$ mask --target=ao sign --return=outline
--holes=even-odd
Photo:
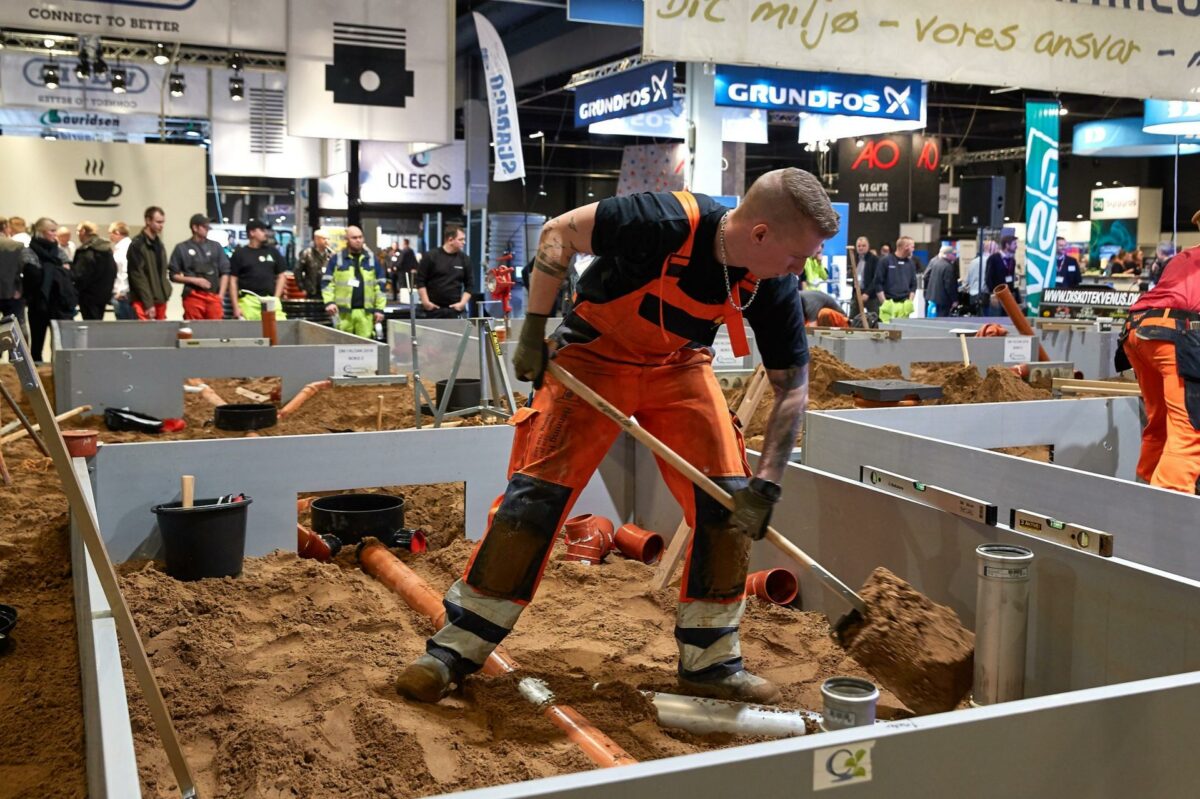
[[[715,81],[715,103],[720,106],[748,107],[825,114],[862,116],[894,120],[920,120],[925,103],[923,82],[835,74],[800,72],[731,66],[718,66]]]

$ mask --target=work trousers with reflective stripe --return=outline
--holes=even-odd
[[[1189,416],[1184,380],[1177,370],[1175,341],[1140,338],[1135,330],[1125,341],[1124,348],[1133,367],[1142,393],[1147,419],[1136,474],[1152,485],[1191,494],[1196,492],[1196,480],[1200,475],[1200,431],[1194,427]]]
[[[464,575],[445,595],[448,624],[428,641],[427,650],[459,676],[477,670],[514,625],[524,606],[533,598],[559,533],[575,502],[620,432],[617,426],[548,374],[531,407],[519,410],[511,422],[516,427],[509,469],[510,481],[487,532],[473,554]],[[686,348],[654,364],[616,363],[592,351],[589,345],[571,345],[558,352],[557,362],[731,493],[744,486],[750,473],[740,433],[711,370],[711,355]],[[717,679],[743,669],[737,632],[745,605],[744,589],[750,546],[748,538],[726,526],[729,512],[660,460],[662,476],[695,532],[687,552],[675,632],[680,654],[680,674],[691,679]]]

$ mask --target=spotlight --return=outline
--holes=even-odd
[[[240,72],[243,68],[243,64],[242,53],[235,51],[230,54],[227,63],[229,69],[236,72]]]
[[[535,140],[544,138],[544,132],[540,130],[529,135],[528,139]]]
[[[54,130],[49,128],[45,128],[47,129],[43,129],[42,136],[43,139],[49,141],[53,141],[57,140],[57,136]]]
[[[53,49],[56,43],[55,39],[49,37],[45,37],[43,41],[44,47],[47,49]]]
[[[229,94],[232,101],[238,102],[243,100],[245,95],[244,80],[240,77],[234,77],[229,78]]]
[[[108,66],[103,57],[102,49],[98,47],[96,53],[94,60],[92,62],[92,73],[95,78],[104,78],[108,73]]]
[[[1069,114],[1067,107],[1061,105],[1057,113],[1061,116],[1065,116]]]
[[[124,94],[127,90],[127,72],[124,67],[118,66],[111,69],[111,74],[110,83],[112,92],[116,94]]]
[[[864,139],[860,138],[856,140],[855,144],[857,148],[862,148],[865,144]]]
[[[176,71],[169,74],[169,90],[172,97],[182,97],[185,92],[185,79],[183,73]]]
[[[92,67],[85,49],[81,44],[74,73],[77,78],[82,82],[86,82],[92,73]]]
[[[42,65],[41,71],[41,79],[45,88],[53,90],[58,88],[60,84],[60,71],[57,63],[52,60]]]
[[[155,52],[152,59],[155,64],[162,66],[168,64],[170,61],[170,57],[164,44],[160,42],[155,44]]]

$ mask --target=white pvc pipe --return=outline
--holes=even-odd
[[[747,736],[774,737],[778,738],[802,736],[807,733],[806,722],[820,724],[820,714],[804,711],[788,711],[766,706],[664,693],[645,692],[656,708],[659,725],[701,735],[717,733]]]

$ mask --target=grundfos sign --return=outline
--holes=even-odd
[[[871,117],[882,119],[909,121],[919,120],[924,103],[924,84],[920,81],[851,75],[806,72],[718,65],[715,81],[715,103],[720,106],[750,107],[786,111]]]
[[[671,107],[673,102],[673,63],[659,62],[625,71],[611,77],[577,86],[575,90],[575,126],[581,127],[592,123]]]

